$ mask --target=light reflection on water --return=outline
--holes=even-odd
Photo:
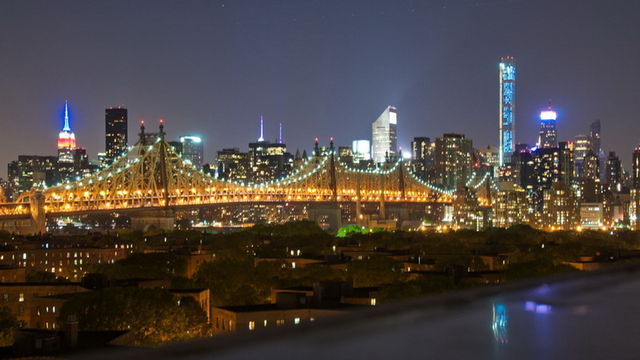
[[[508,343],[508,321],[507,310],[505,304],[501,303],[493,303],[493,315],[492,328],[495,340],[500,344],[504,344]]]

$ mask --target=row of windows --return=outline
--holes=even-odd
[[[251,331],[255,330],[256,325],[254,321],[249,321],[248,324],[248,329]],[[280,320],[276,320],[276,325],[278,326],[286,324],[284,319],[278,319]],[[293,323],[296,325],[300,324],[301,320],[299,317],[297,317],[293,319]],[[267,327],[268,325],[268,320],[263,320],[263,327]],[[312,322],[315,320],[313,317],[308,320]]]
[[[18,300],[18,302],[24,302],[25,298],[25,297],[24,293],[19,293]],[[4,294],[3,295],[3,299],[6,303],[7,302],[10,300],[10,294],[6,293]]]

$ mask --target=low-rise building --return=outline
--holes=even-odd
[[[34,300],[37,298],[63,294],[71,294],[89,291],[78,283],[4,283],[0,285],[0,306],[7,306],[17,318],[20,327],[25,327],[32,328],[36,327],[35,319],[32,316],[32,307],[37,306],[40,300]]]
[[[213,307],[212,322],[214,335],[237,332],[246,332],[260,330],[273,327],[287,325],[298,325],[312,322],[320,318],[338,315],[347,312],[347,306],[343,309],[336,308],[330,309],[306,308],[282,308],[275,304],[264,304],[260,305],[218,307]]]
[[[111,263],[124,258],[134,252],[133,247],[126,245],[115,246],[110,248],[70,247],[53,247],[21,248],[5,251],[0,251],[0,264],[9,266],[25,268],[27,273],[35,271],[46,271],[55,274],[56,276],[66,278],[72,281],[79,281],[87,272],[90,266],[100,264]]]
[[[9,265],[0,265],[0,283],[13,283],[26,282],[26,269]]]

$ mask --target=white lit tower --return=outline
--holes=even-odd
[[[515,148],[515,100],[516,78],[516,68],[514,58],[510,56],[500,58],[499,71],[499,161],[499,165],[502,166],[510,162]]]
[[[394,159],[397,155],[397,109],[393,106],[387,106],[386,108],[376,121],[372,123],[372,158],[376,164],[384,163],[388,159]]]
[[[537,144],[538,148],[558,148],[556,123],[557,119],[557,114],[549,105],[547,109],[540,111],[540,125],[539,138]]]

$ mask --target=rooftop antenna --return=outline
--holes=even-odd
[[[264,122],[263,117],[264,116],[260,115],[260,136],[258,140],[260,142],[264,141]]]
[[[282,123],[279,123],[279,131],[278,142],[279,144],[283,144],[282,129]]]
[[[68,100],[65,100],[64,113],[64,122],[63,131],[68,132],[72,131],[71,130],[69,122],[68,102]]]

